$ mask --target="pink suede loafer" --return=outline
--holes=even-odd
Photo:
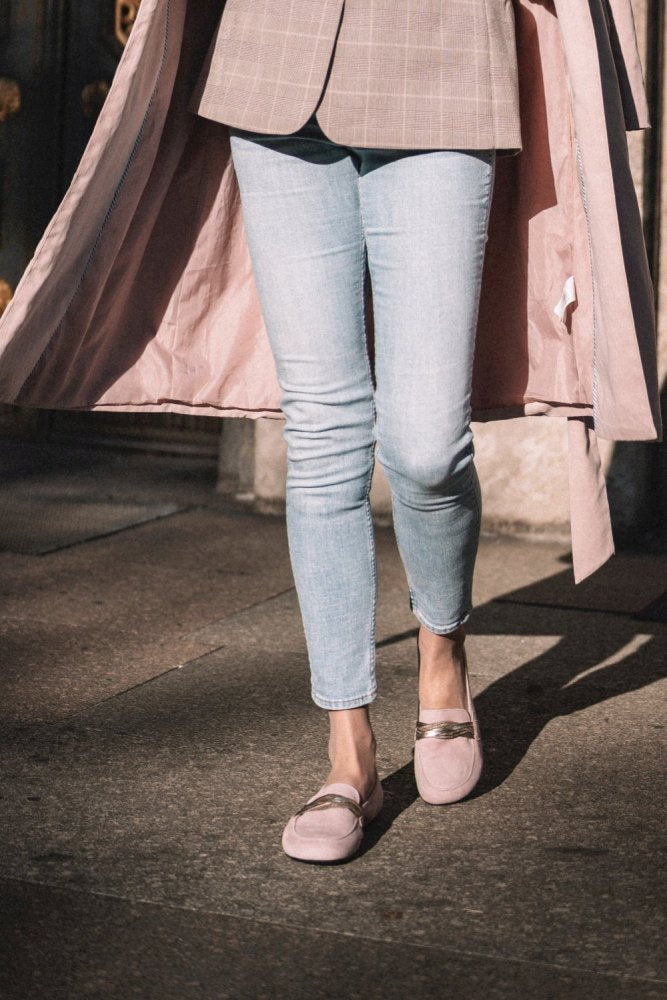
[[[431,804],[448,804],[458,801],[468,795],[479,781],[483,762],[481,738],[466,667],[465,672],[467,709],[419,709],[415,732],[414,763],[415,778],[419,794],[424,801]]]
[[[352,856],[360,847],[363,837],[363,827],[372,821],[380,812],[383,802],[383,789],[379,777],[367,800],[362,803],[360,794],[353,786],[346,783],[332,783],[325,785],[292,816],[284,829],[282,837],[282,847],[289,856],[299,860],[313,862],[331,862],[340,861]]]

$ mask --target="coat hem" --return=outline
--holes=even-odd
[[[253,419],[263,417],[285,419],[281,407],[262,406],[254,407],[232,404],[196,403],[170,399],[168,400],[144,401],[128,400],[116,403],[107,402],[73,405],[44,402],[38,406],[32,402],[8,400],[3,402],[40,409],[61,410],[84,412],[100,411],[107,412],[167,412],[218,417],[248,417]],[[592,407],[587,404],[550,403],[532,400],[522,403],[503,404],[488,408],[472,410],[472,422],[485,422],[529,416],[585,417],[592,414]]]
[[[115,403],[105,402],[77,405],[47,402],[38,405],[31,401],[20,401],[4,398],[0,402],[5,405],[19,405],[35,409],[61,410],[81,412],[136,412],[175,413],[196,416],[285,419],[281,407],[269,405],[253,407],[236,404],[191,403],[178,400],[139,401],[131,400]],[[613,441],[662,441],[662,436],[655,427],[613,426],[595,419],[592,404],[552,402],[537,400],[528,400],[521,403],[499,404],[492,407],[472,408],[472,422],[482,423],[526,417],[593,418],[595,432],[598,438]]]

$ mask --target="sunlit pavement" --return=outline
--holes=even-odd
[[[385,794],[384,811],[367,829],[361,853],[343,866],[304,865],[285,856],[279,843],[285,821],[322,783],[327,772],[326,715],[310,701],[306,651],[290,569],[283,518],[256,515],[232,497],[214,493],[215,469],[198,460],[4,444],[0,502],[0,887],[0,998],[323,998],[661,998],[667,995],[664,958],[664,711],[666,554],[624,551],[586,582],[574,587],[567,546],[483,537],[476,575],[476,610],[469,624],[468,657],[487,761],[482,781],[470,798],[451,807],[428,806],[416,794],[411,757],[416,704],[416,627],[391,529],[377,529],[379,584],[377,669],[380,692],[371,709]]]

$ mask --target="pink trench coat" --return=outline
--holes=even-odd
[[[227,416],[280,416],[279,389],[253,279],[226,126],[197,117],[186,109],[223,4],[211,0],[144,0],[99,121],[70,188],[41,241],[0,326],[0,401],[50,408],[189,412]],[[613,552],[606,494],[596,439],[654,439],[660,436],[653,296],[636,197],[628,163],[626,131],[650,126],[630,0],[515,0],[523,152],[498,160],[480,310],[474,378],[473,415],[477,421],[534,414],[569,418],[570,492],[575,581],[585,578]]]

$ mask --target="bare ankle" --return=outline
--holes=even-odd
[[[434,633],[422,626],[419,631],[418,643],[420,658],[424,666],[428,667],[432,662],[461,664],[463,658],[466,633],[462,625],[453,632],[442,635]]]
[[[419,690],[420,704],[422,708],[466,708],[465,672],[465,653],[464,649],[465,633],[463,626],[444,636],[437,635],[422,627],[417,638],[420,658],[419,669]]]
[[[328,750],[331,768],[327,783],[340,782],[351,784],[359,791],[363,799],[367,798],[377,778],[375,759],[376,753],[376,740],[371,726],[367,705],[357,709],[329,711],[330,731]]]
[[[339,763],[348,763],[352,765],[367,766],[368,762],[375,760],[377,744],[373,732],[350,739],[334,733],[330,733],[328,746],[329,756],[332,764]]]

